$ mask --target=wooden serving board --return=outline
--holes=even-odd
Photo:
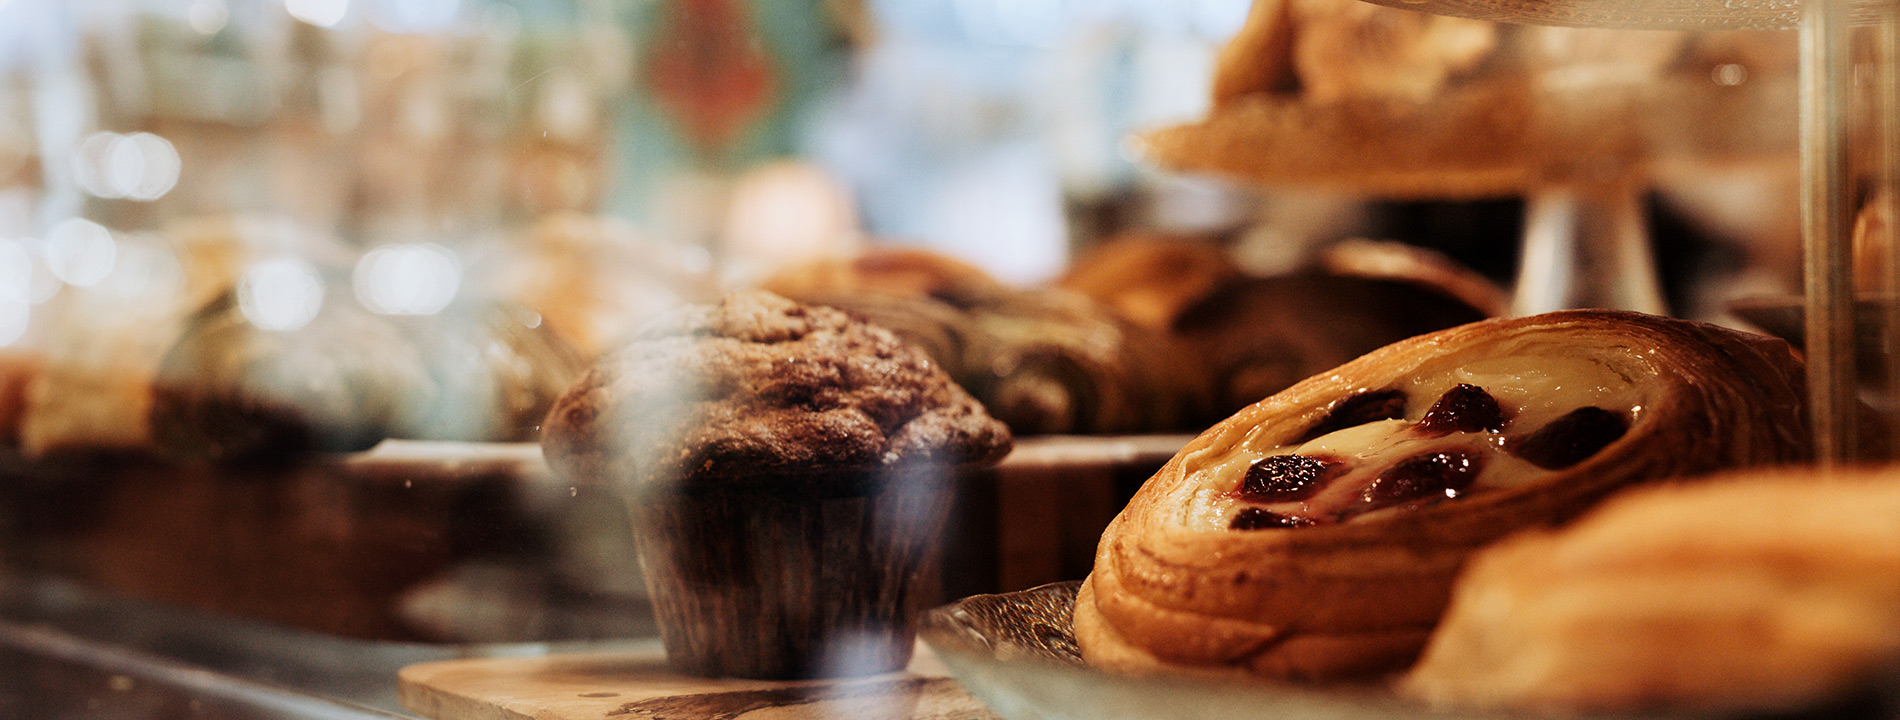
[[[999,717],[961,687],[921,643],[908,671],[856,679],[787,682],[689,677],[670,672],[657,643],[642,649],[521,657],[473,658],[415,664],[399,670],[399,697],[407,708],[431,720],[831,720],[890,718],[918,720],[992,720]]]

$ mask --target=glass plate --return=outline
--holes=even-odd
[[[927,612],[920,621],[920,635],[971,694],[985,701],[1001,716],[1015,720],[1096,720],[1102,718],[1202,718],[1224,720],[1255,717],[1275,717],[1333,719],[1440,717],[1402,701],[1373,686],[1334,686],[1323,688],[1254,682],[1243,684],[1194,679],[1121,677],[1095,671],[1082,664],[1071,628],[1070,616],[1079,582],[1070,581],[1007,594],[974,596]]]
[[[1103,718],[1142,718],[1148,720],[1238,720],[1244,718],[1293,718],[1322,720],[1476,718],[1547,720],[1551,716],[1461,712],[1452,716],[1401,700],[1379,685],[1297,685],[1256,680],[1228,682],[1201,679],[1124,677],[1098,672],[1082,664],[1071,628],[1071,614],[1079,582],[1069,581],[1006,594],[975,596],[925,612],[920,620],[919,635],[965,687],[1003,717],[1013,720],[1099,720]],[[1883,674],[1870,693],[1795,712],[1749,716],[1761,720],[1819,720],[1823,718],[1900,719],[1900,667]],[[1677,714],[1565,716],[1573,720],[1685,720],[1734,716],[1703,714]]]

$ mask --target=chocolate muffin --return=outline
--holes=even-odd
[[[908,662],[913,643],[912,615],[931,599],[921,594],[935,566],[950,480],[958,471],[998,461],[1012,445],[1008,430],[927,358],[886,331],[829,308],[806,306],[760,290],[733,294],[717,305],[686,308],[644,330],[632,344],[604,358],[558,400],[544,425],[543,450],[554,472],[574,482],[608,484],[622,491],[629,502],[638,548],[669,658],[678,669],[696,674],[772,678],[865,674],[898,669]]]

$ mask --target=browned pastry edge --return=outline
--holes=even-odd
[[[1219,107],[1235,99],[1258,93],[1292,94],[1298,91],[1299,82],[1293,63],[1294,22],[1291,2],[1268,0],[1253,1],[1243,27],[1218,53],[1211,85],[1213,105]]]
[[[1354,238],[1333,243],[1322,250],[1316,260],[1319,267],[1338,274],[1407,282],[1435,290],[1463,302],[1487,317],[1503,316],[1509,309],[1510,293],[1492,280],[1437,251],[1397,241]]]
[[[1119,313],[1122,317],[1141,326],[1166,332],[1188,306],[1243,276],[1243,271],[1218,237],[1124,234],[1093,246],[1076,258],[1055,284],[1087,296]]]
[[[1455,574],[1469,552],[1521,527],[1557,525],[1619,487],[1641,481],[1698,474],[1729,467],[1795,462],[1808,457],[1803,369],[1785,342],[1708,325],[1626,312],[1587,310],[1478,322],[1396,343],[1295,385],[1232,416],[1196,438],[1149,481],[1105,531],[1075,619],[1079,643],[1090,662],[1116,670],[1209,669],[1306,678],[1332,677],[1397,669],[1414,656],[1445,605]],[[1172,493],[1191,484],[1189,471],[1202,455],[1224,452],[1261,427],[1256,445],[1290,441],[1343,396],[1408,378],[1421,364],[1466,352],[1479,359],[1485,345],[1527,335],[1576,336],[1578,341],[1627,347],[1657,388],[1627,434],[1581,463],[1525,486],[1498,489],[1402,514],[1314,528],[1241,532],[1179,528],[1185,506]]]
[[[1524,533],[1474,556],[1460,580],[1446,617],[1420,662],[1399,684],[1399,693],[1445,709],[1491,708],[1551,712],[1695,711],[1700,712],[1787,711],[1849,693],[1900,650],[1900,470],[1892,467],[1820,471],[1810,468],[1779,468],[1739,473],[1715,482],[1650,488],[1619,495],[1562,531]]]
[[[1428,103],[1372,98],[1312,104],[1298,97],[1259,94],[1237,97],[1215,108],[1200,122],[1160,129],[1139,136],[1147,161],[1174,171],[1211,173],[1249,182],[1324,187],[1398,197],[1496,197],[1520,192],[1536,182],[1540,173],[1532,129],[1536,120],[1523,79],[1508,76],[1449,88]]]

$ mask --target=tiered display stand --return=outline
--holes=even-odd
[[[1268,101],[1150,136],[1150,150],[1165,164],[1171,150],[1214,137],[1237,148],[1243,141],[1308,148],[1281,158],[1236,152],[1208,154],[1212,159],[1180,168],[1218,172],[1268,184],[1321,183],[1387,196],[1452,197],[1513,193],[1527,197],[1527,223],[1513,311],[1527,313],[1575,306],[1603,306],[1662,312],[1639,200],[1651,181],[1685,167],[1707,168],[1784,156],[1787,125],[1797,124],[1803,185],[1804,315],[1813,425],[1819,460],[1824,466],[1863,459],[1860,381],[1855,362],[1855,344],[1884,343],[1884,369],[1889,382],[1900,378],[1900,356],[1884,338],[1900,327],[1900,303],[1885,302],[1874,327],[1855,324],[1851,232],[1859,177],[1896,187],[1895,2],[1887,0],[1367,0],[1394,8],[1507,23],[1650,30],[1754,30],[1799,28],[1802,54],[1798,80],[1765,78],[1729,88],[1702,78],[1663,78],[1660,82],[1589,88],[1573,93],[1539,90],[1527,104],[1505,102],[1390,119],[1387,144],[1401,140],[1415,153],[1394,163],[1365,159],[1364,138],[1379,138],[1361,121],[1326,117],[1343,110],[1298,110]],[[1857,83],[1849,45],[1854,28],[1871,29],[1872,62],[1863,62]],[[1489,163],[1473,168],[1459,141],[1496,144]],[[1853,133],[1855,93],[1872,124]],[[1250,132],[1243,113],[1273,116]],[[1458,111],[1477,121],[1453,127]],[[1339,157],[1337,163],[1314,162],[1315,157]]]

